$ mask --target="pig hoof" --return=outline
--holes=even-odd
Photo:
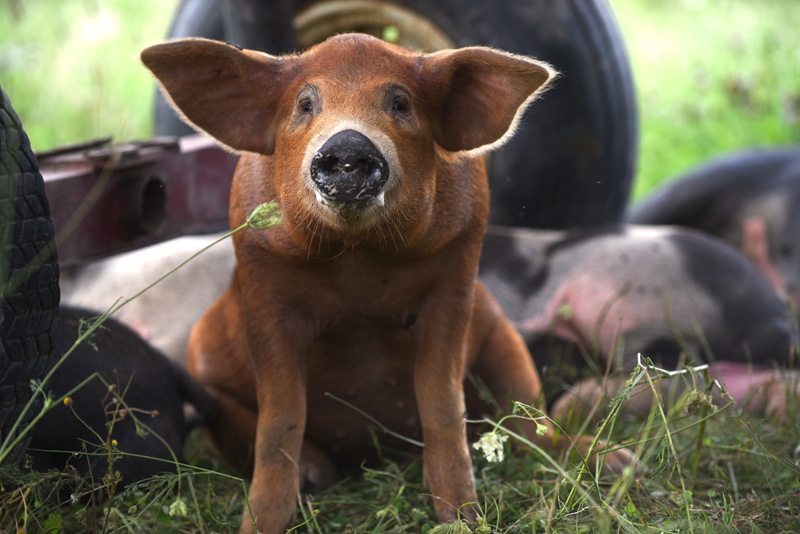
[[[309,492],[315,492],[323,490],[335,483],[337,479],[336,469],[333,462],[328,454],[320,448],[307,442],[302,447],[299,476],[300,487]]]
[[[637,473],[646,473],[648,470],[635,456],[631,450],[622,448],[605,453],[603,460],[603,471],[616,475],[624,475],[626,468],[631,468]]]

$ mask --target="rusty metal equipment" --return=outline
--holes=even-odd
[[[230,184],[238,157],[223,150],[211,139],[200,134],[176,138],[160,138],[114,145],[108,138],[37,154],[56,229],[60,265],[65,268],[183,235],[215,232],[227,229]]]

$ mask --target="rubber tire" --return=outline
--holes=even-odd
[[[390,0],[424,15],[451,37],[456,46],[486,45],[516,53],[533,56],[553,64],[563,75],[551,90],[529,109],[519,130],[509,143],[493,154],[489,170],[492,192],[490,223],[541,228],[588,227],[620,221],[628,199],[636,164],[638,128],[635,96],[627,53],[620,32],[606,0],[436,0]],[[218,0],[182,0],[169,33],[170,38],[196,36],[227,40]],[[192,131],[177,120],[159,95],[156,114],[157,135],[183,135]],[[301,9],[319,0],[294,0],[295,10]],[[264,50],[277,55],[287,50]],[[248,43],[235,43],[247,48]]]
[[[59,272],[54,237],[55,233],[48,200],[45,194],[44,182],[28,139],[6,93],[0,87],[0,284],[3,288],[3,297],[0,303],[0,444],[13,436],[9,433],[31,396],[31,381],[42,379],[51,366],[54,349],[54,337],[60,297],[59,284]],[[27,436],[6,459],[7,464],[20,463],[31,437]],[[41,408],[41,398],[20,423],[18,430],[25,428]]]

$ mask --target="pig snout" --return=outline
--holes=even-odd
[[[355,130],[343,130],[330,137],[312,158],[310,166],[310,175],[317,189],[317,197],[320,202],[335,209],[364,207],[374,204],[382,205],[384,193],[383,189],[389,177],[389,166],[383,155],[371,140]]]

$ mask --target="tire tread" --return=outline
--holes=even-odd
[[[0,443],[9,438],[10,429],[20,416],[32,393],[31,380],[41,380],[52,364],[55,329],[60,298],[58,265],[54,242],[54,228],[41,174],[26,133],[5,92],[0,87],[0,203],[0,284],[4,296],[0,304]],[[20,461],[27,447],[26,440],[12,452],[7,461],[15,463]],[[25,428],[41,405],[40,399],[20,423],[20,428]]]

